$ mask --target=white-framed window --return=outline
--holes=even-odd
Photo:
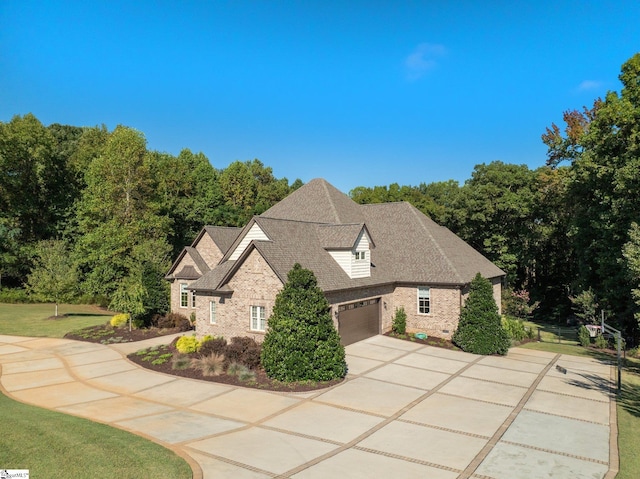
[[[209,304],[210,320],[210,324],[216,324],[216,302],[214,301],[210,301]]]
[[[180,286],[180,307],[185,308],[189,307],[188,306],[189,293],[187,289],[187,284],[185,283],[181,283]]]
[[[251,330],[260,331],[265,331],[266,327],[265,311],[265,307],[261,306],[251,306]]]
[[[355,259],[358,260],[366,260],[366,251],[359,251],[355,252]]]
[[[196,306],[196,294],[194,290],[190,291],[191,305],[192,308],[195,308]]]
[[[430,287],[418,287],[418,314],[430,314]]]

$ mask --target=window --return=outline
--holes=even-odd
[[[214,301],[210,301],[209,306],[210,304],[209,310],[210,308],[210,324],[215,324],[216,322],[216,302]]]
[[[355,255],[355,259],[358,260],[366,260],[366,251],[361,251],[363,252],[356,252]]]
[[[418,312],[421,314],[426,314],[430,313],[430,288],[426,287],[418,287]]]
[[[265,331],[266,327],[265,314],[265,307],[261,306],[251,306],[251,330],[261,331]]]
[[[180,307],[185,308],[189,307],[188,306],[188,301],[189,293],[187,290],[187,284],[185,283],[181,283],[180,286]]]
[[[194,308],[196,307],[196,295],[195,291],[190,291],[191,299],[191,307]]]

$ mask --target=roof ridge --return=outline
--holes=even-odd
[[[414,206],[407,202],[402,202],[407,204],[411,212],[415,217],[419,223],[420,227],[425,231],[430,240],[434,245],[451,268],[460,283],[464,282],[461,275],[457,269],[451,261],[449,257],[443,250],[438,242],[433,236],[430,230],[426,226],[423,221],[420,215],[428,217]],[[436,225],[438,224],[434,222]]]
[[[326,195],[337,223],[340,223],[340,217],[338,213],[332,197],[331,196],[328,189],[326,180],[322,179],[320,179],[321,184],[324,191]]]

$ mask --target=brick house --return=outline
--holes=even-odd
[[[322,179],[314,179],[260,215],[255,217],[243,228],[204,227],[190,247],[185,247],[165,277],[171,282],[171,308],[188,317],[195,312],[197,336],[250,336],[261,342],[278,292],[286,282],[287,274],[296,262],[313,271],[332,308],[332,317],[345,345],[390,330],[396,308],[405,307],[408,331],[422,331],[430,335],[450,338],[456,328],[461,308],[467,295],[469,284],[478,271],[491,281],[496,302],[500,305],[502,280],[505,273],[448,229],[438,225],[407,202],[360,205]]]

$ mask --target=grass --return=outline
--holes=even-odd
[[[192,478],[192,472],[187,462],[173,452],[151,441],[124,431],[84,419],[17,402],[0,393],[0,421],[2,432],[0,436],[0,466],[4,469],[29,469],[31,477],[61,478],[112,478],[169,477]],[[59,305],[59,314],[69,316],[53,320],[48,318],[54,314],[54,306],[50,304],[12,304],[0,303],[0,334],[60,338],[70,331],[105,323],[112,314],[92,305]]]
[[[0,394],[0,422],[2,429],[0,436],[0,463],[3,469],[29,469],[31,477],[44,477],[53,479],[80,478],[95,479],[116,477],[121,478],[161,477],[192,478],[192,472],[186,461],[171,451],[157,444],[127,432],[80,418],[20,403]]]
[[[640,437],[638,433],[640,429],[640,360],[628,357],[622,372],[622,383],[621,392],[617,399],[618,442],[620,462],[620,470],[615,479],[636,479],[640,477]],[[552,342],[535,342],[525,344],[519,347],[569,355],[592,357],[598,359],[612,361],[613,357],[598,351],[581,347],[574,340],[572,345],[568,340],[562,343]]]
[[[54,315],[54,304],[14,304],[0,303],[0,334],[11,335],[61,338],[70,331],[105,323],[113,314],[93,305],[75,305],[63,304],[59,305],[59,315],[67,315],[58,319],[47,319]]]

